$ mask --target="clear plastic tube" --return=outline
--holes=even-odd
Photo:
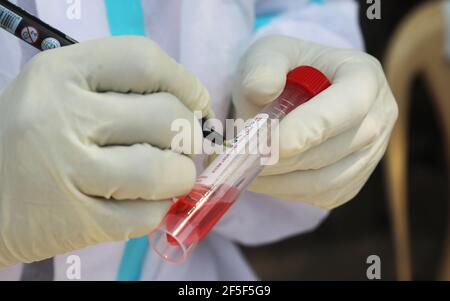
[[[270,145],[272,120],[281,121],[288,113],[317,95],[331,85],[328,79],[318,70],[308,66],[303,66],[295,69],[288,74],[285,88],[282,94],[253,119],[246,123],[245,127],[228,146],[224,154],[219,155],[197,179],[194,189],[186,196],[177,198],[176,202],[172,205],[158,228],[149,234],[149,239],[153,248],[162,258],[175,263],[181,263],[188,257],[199,241],[203,239],[227,211],[263,168],[261,161],[262,155],[255,151],[255,147],[261,142],[261,136]]]

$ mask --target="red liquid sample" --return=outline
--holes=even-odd
[[[165,218],[168,232],[173,232],[180,221],[187,219],[187,223],[196,223],[190,227],[184,227],[188,229],[194,229],[188,234],[183,243],[187,245],[196,243],[203,239],[228,210],[236,199],[240,192],[237,188],[221,185],[217,190],[207,201],[201,202],[197,201],[202,198],[209,189],[209,187],[203,186],[197,186],[185,197],[180,197],[170,208]],[[166,238],[169,244],[174,245],[179,244],[171,235],[167,234]]]

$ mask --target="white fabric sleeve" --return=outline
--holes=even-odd
[[[258,30],[253,37],[253,41],[267,35],[278,34],[288,35],[338,48],[347,48],[364,49],[361,31],[359,27],[358,6],[354,0],[340,0],[326,1],[322,4],[308,4],[303,0],[289,1],[271,1],[265,0],[260,2],[261,7],[256,9],[265,14],[270,14],[270,9],[280,12],[270,24]],[[246,191],[215,228],[215,232],[245,245],[257,245],[274,242],[294,235],[314,230],[328,216],[328,211],[313,207],[304,203],[277,200],[267,196]],[[283,10],[282,4],[286,5]]]
[[[262,28],[257,31],[254,36],[254,41],[264,36],[275,34],[281,34],[295,37],[333,47],[340,48],[345,48],[364,49],[364,44],[363,39],[359,24],[359,6],[357,2],[353,0],[322,0],[323,4],[317,4],[313,3],[305,4],[305,1],[281,1],[265,0],[260,2],[261,6],[257,11],[264,14],[270,15],[269,8],[273,8],[275,18],[269,25]]]
[[[1,50],[0,59],[0,93],[8,83],[14,79],[19,72],[21,67],[22,51],[19,40],[11,34],[3,30],[0,30],[0,46]]]
[[[313,207],[305,203],[278,200],[265,195],[249,192],[245,192],[240,198],[226,214],[214,229],[215,233],[220,234],[230,239],[245,245],[259,245],[278,241],[297,234],[308,232],[315,229],[325,218],[328,214],[328,211]]]
[[[8,83],[12,81],[19,72],[22,58],[21,52],[21,48],[18,40],[12,35],[4,30],[0,29],[0,95]],[[0,281],[16,281],[20,280],[23,264],[18,264],[13,266],[5,268],[0,268]],[[0,164],[1,167],[1,161]]]

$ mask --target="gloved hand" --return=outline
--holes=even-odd
[[[291,112],[280,124],[280,160],[278,164],[266,167],[261,175],[252,183],[250,190],[283,199],[304,201],[318,207],[329,209],[339,206],[353,198],[366,182],[385,152],[389,138],[398,114],[397,106],[379,62],[371,56],[357,51],[349,50],[335,49],[284,36],[269,36],[256,42],[242,58],[235,81],[233,100],[238,116],[246,119],[253,116],[283,91],[287,72],[301,65],[310,65],[319,69],[332,81],[333,85],[314,99]]]
[[[196,78],[164,53],[157,45],[148,39],[125,37],[93,41],[42,53],[33,58],[20,75],[0,95],[0,266],[39,260],[97,243],[123,240],[144,235],[158,225],[170,203],[164,200],[187,192],[192,188],[196,175],[194,163],[190,158],[170,149],[171,140],[175,133],[170,130],[173,119],[183,118],[191,122],[198,138],[202,139],[201,129],[192,112],[196,110],[211,115],[208,93]]]

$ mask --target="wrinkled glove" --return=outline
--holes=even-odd
[[[202,111],[204,115],[210,115],[209,95],[197,79],[165,54],[154,42],[143,38],[122,37],[93,41],[42,53],[33,58],[20,75],[0,95],[0,266],[39,260],[97,243],[123,240],[144,235],[158,225],[170,203],[164,200],[187,192],[192,188],[196,175],[194,163],[190,158],[170,149],[171,140],[175,133],[171,131],[171,122],[176,119],[185,119],[191,122],[198,138],[202,139],[201,128],[192,111]]]
[[[251,184],[250,191],[266,194],[276,198],[303,201],[321,208],[330,209],[341,205],[353,198],[363,186],[384,154],[392,130],[398,114],[396,103],[379,62],[371,56],[361,52],[350,50],[335,49],[284,36],[269,36],[256,42],[242,58],[235,80],[233,99],[238,117],[248,119],[281,94],[285,84],[287,72],[300,65],[310,65],[317,68],[326,74],[333,84],[330,88],[289,114],[280,124],[280,160],[278,164],[266,167],[261,175]]]

